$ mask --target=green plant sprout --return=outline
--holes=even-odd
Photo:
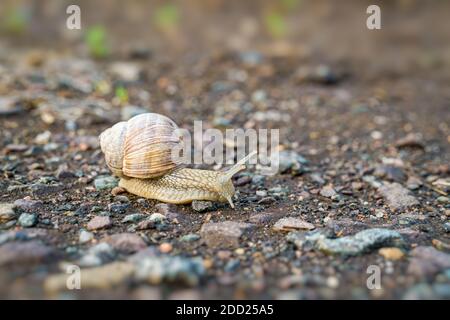
[[[264,21],[266,28],[272,37],[276,38],[280,38],[285,36],[287,32],[287,24],[283,15],[278,12],[274,11],[271,11],[264,16]]]
[[[156,9],[154,13],[153,18],[157,26],[163,29],[172,29],[176,28],[179,24],[180,16],[179,11],[176,5],[172,4],[166,4],[162,6],[161,6]]]
[[[115,90],[115,97],[119,100],[120,104],[124,105],[124,104],[128,103],[129,99],[129,97],[128,92],[126,88],[122,86],[118,86]]]
[[[93,57],[101,59],[107,57],[109,54],[109,49],[107,43],[107,39],[106,32],[104,28],[100,26],[93,26],[88,29],[86,35],[86,43],[88,47],[90,53]]]
[[[292,11],[294,10],[301,5],[302,0],[281,0],[280,5],[281,3],[282,8],[287,11]]]
[[[19,34],[23,34],[26,30],[30,21],[30,17],[24,9],[20,7],[15,6],[7,10],[6,16],[4,17],[3,26],[5,30],[9,33],[18,35]]]

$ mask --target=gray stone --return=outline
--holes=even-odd
[[[420,148],[424,148],[425,146],[423,142],[423,140],[420,134],[414,133],[409,133],[409,134],[402,138],[401,138],[395,142],[395,146],[398,148],[410,147],[414,148],[415,147]]]
[[[14,205],[16,209],[26,212],[32,212],[42,207],[43,205],[42,201],[29,199],[23,198],[25,199],[19,199],[14,202]]]
[[[14,241],[24,241],[36,239],[39,239],[47,241],[55,240],[52,236],[50,231],[47,229],[33,228],[28,229],[19,229],[15,230],[7,231],[3,233],[0,233],[0,245],[1,245],[7,242]]]
[[[278,220],[272,228],[276,231],[283,231],[302,230],[312,230],[316,227],[314,225],[301,219],[293,217],[286,217]]]
[[[241,62],[248,65],[252,65],[252,66],[260,64],[263,60],[263,56],[260,52],[254,51],[248,51],[244,52],[240,52],[238,56]]]
[[[117,202],[123,203],[127,203],[129,202],[129,198],[127,196],[123,195],[118,195],[114,197],[114,201]]]
[[[194,211],[202,213],[205,212],[214,210],[215,206],[213,202],[209,201],[205,201],[195,200],[192,203],[192,207]]]
[[[364,175],[366,176],[363,176],[362,180],[367,183],[374,188],[378,189],[379,188],[383,185],[380,181],[378,181],[374,176],[368,175]]]
[[[160,213],[166,216],[171,213],[177,213],[177,206],[173,204],[161,203],[159,203],[155,205],[155,209]]]
[[[412,176],[410,176],[407,181],[406,184],[407,188],[411,190],[415,190],[419,188],[423,185],[423,183],[419,178]]]
[[[262,175],[256,175],[252,176],[252,184],[259,185],[263,185],[266,179],[266,177]]]
[[[53,184],[37,183],[32,185],[31,184],[31,189],[35,197],[47,196],[48,195],[55,194],[63,190],[64,186],[61,184]]]
[[[443,196],[441,196],[437,198],[437,200],[439,203],[446,204],[450,202],[450,198]]]
[[[58,171],[56,173],[56,177],[60,180],[68,179],[72,179],[77,178],[77,176],[74,172],[64,169],[58,169]]]
[[[126,212],[130,206],[130,204],[128,203],[112,203],[108,205],[108,210],[113,213],[119,214],[123,214],[126,213]]]
[[[0,203],[0,223],[2,223],[16,218],[17,217],[17,213],[13,210],[14,208],[14,204],[12,203]]]
[[[332,186],[324,186],[320,191],[320,195],[324,197],[331,198],[338,194],[335,191]]]
[[[328,85],[332,85],[338,83],[340,80],[341,76],[335,73],[329,66],[325,65],[313,66],[315,67],[307,66],[302,66],[296,70],[296,77],[300,82],[311,83],[318,83]]]
[[[8,116],[20,113],[24,111],[23,105],[20,102],[18,98],[14,97],[8,97],[2,96],[4,97],[0,97],[0,116]]]
[[[212,223],[207,223],[203,225],[200,231],[200,234],[202,238],[209,247],[238,247],[241,241],[241,238],[249,235],[253,229],[254,225],[248,223],[229,221],[222,222]]]
[[[389,206],[393,210],[401,210],[406,209],[412,206],[419,205],[419,201],[415,197],[410,194],[409,190],[405,188],[398,183],[386,183],[377,189],[384,198]]]
[[[136,265],[135,276],[138,281],[146,281],[152,284],[169,283],[179,283],[185,285],[194,286],[198,284],[201,278],[205,273],[202,258],[185,258],[178,256],[154,256],[141,259],[136,261]]]
[[[444,222],[443,228],[444,226],[444,230],[448,233],[450,232],[450,222],[446,222],[445,224]]]
[[[57,257],[57,253],[54,249],[43,244],[37,240],[31,240],[33,241],[21,242],[10,242],[5,244],[0,247],[0,266],[7,265],[12,265],[16,264],[25,266],[25,265],[49,262],[53,260]]]
[[[270,222],[280,215],[273,213],[256,213],[258,214],[254,214],[249,217],[249,221],[250,223],[259,224],[265,224]]]
[[[398,215],[398,221],[399,225],[404,226],[410,226],[426,222],[427,218],[427,216],[419,214],[402,214]]]
[[[180,208],[176,206],[178,205],[173,204],[159,203],[160,204],[156,204],[154,208],[157,210],[156,212],[163,214],[167,219],[171,221],[175,220],[179,221],[185,219],[185,215],[181,214],[179,211]]]
[[[0,224],[0,230],[5,230],[9,229],[13,227],[17,224],[17,221],[15,220],[11,220],[6,222],[5,222],[2,224]]]
[[[254,193],[259,197],[266,197],[267,195],[267,191],[265,190],[258,190]]]
[[[166,220],[167,219],[166,216],[160,213],[154,213],[150,215],[150,216],[147,220],[151,222],[151,223],[158,224],[164,223]]]
[[[240,260],[238,259],[230,259],[226,264],[224,268],[224,271],[229,272],[233,272],[237,270],[238,267],[239,269],[240,264]]]
[[[319,173],[311,173],[310,176],[311,180],[321,185],[325,184],[326,182]]]
[[[386,180],[398,182],[402,182],[406,180],[406,176],[402,169],[402,168],[392,165],[381,165],[376,168],[374,175],[380,178],[382,178]]]
[[[297,247],[301,248],[305,246],[316,249],[328,254],[334,254],[350,256],[360,255],[381,247],[393,247],[403,245],[403,240],[401,234],[393,230],[378,228],[374,228],[361,231],[352,236],[347,236],[335,239],[327,238],[326,235],[321,232],[310,232],[305,234],[291,233],[288,235],[287,240],[294,243]]]
[[[260,204],[265,205],[270,204],[275,202],[277,200],[273,197],[268,196],[270,197],[265,197],[258,201],[257,203]]]
[[[94,237],[93,233],[89,232],[85,230],[81,230],[79,236],[79,241],[82,245],[83,244],[91,241]]]
[[[449,268],[450,268],[450,254],[439,251],[433,247],[429,246],[420,246],[413,249],[410,254],[412,258],[410,260],[410,264],[408,267],[408,272],[417,276],[422,277],[429,277],[433,276],[437,273]]]
[[[112,221],[110,217],[104,216],[96,216],[88,223],[87,228],[89,230],[96,230],[106,228],[108,228],[112,226]]]
[[[18,221],[18,222],[21,226],[26,228],[28,227],[32,227],[36,224],[38,220],[36,214],[28,213],[22,213],[19,218]]]
[[[9,232],[0,233],[0,245],[1,245],[7,242],[18,240],[29,240],[29,238],[26,234],[15,231],[7,231]]]
[[[128,222],[134,223],[138,222],[145,218],[146,215],[144,214],[137,213],[133,214],[130,214],[125,216],[122,220],[123,223],[130,223]]]
[[[189,234],[182,236],[180,239],[180,241],[187,242],[191,242],[196,241],[200,239],[200,236],[197,234]]]
[[[302,171],[302,167],[308,163],[308,161],[303,157],[294,151],[284,150],[279,152],[279,170],[278,168],[279,173],[285,173],[289,172],[294,173],[301,173]]]
[[[80,267],[89,267],[98,266],[111,261],[115,258],[116,254],[115,250],[112,246],[105,242],[102,242],[90,248],[86,252],[77,263]]]
[[[115,62],[111,64],[109,70],[113,75],[117,77],[121,80],[129,82],[133,82],[139,80],[140,75],[141,71],[140,67],[137,64],[129,62],[122,62],[118,61],[120,62]]]
[[[244,175],[246,176],[242,176],[237,179],[234,184],[236,186],[243,186],[250,183],[252,181],[252,177],[248,175]]]
[[[368,228],[368,225],[362,222],[354,220],[355,219],[345,218],[342,218],[338,219],[331,219],[326,222],[326,226],[335,234],[340,234],[344,236],[353,234]]]
[[[109,244],[116,250],[120,252],[127,253],[133,253],[137,251],[141,250],[147,247],[145,242],[139,235],[132,233],[121,233],[115,234],[105,237],[102,241],[103,241]]]
[[[118,180],[116,177],[110,176],[99,176],[101,177],[97,177],[94,181],[94,185],[97,190],[105,190],[112,189],[118,185]]]
[[[151,221],[150,222],[149,218],[138,223],[135,229],[138,230],[142,230],[153,229],[157,227],[156,223]],[[163,223],[159,224],[162,225],[166,225]]]

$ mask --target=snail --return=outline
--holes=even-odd
[[[168,117],[154,113],[144,113],[136,116],[127,121],[120,122],[102,132],[99,137],[101,149],[105,156],[106,163],[114,175],[120,177],[119,186],[129,192],[138,196],[175,204],[186,204],[196,200],[206,200],[222,202],[227,202],[234,208],[232,198],[236,192],[231,179],[235,174],[245,168],[244,163],[256,153],[256,151],[246,156],[225,172],[185,168],[172,157],[172,149],[180,145],[182,139],[176,132],[178,126]]]

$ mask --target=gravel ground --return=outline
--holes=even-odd
[[[342,37],[315,50],[312,40],[328,30],[326,25],[306,20],[315,30],[300,47],[283,43],[275,54],[270,46],[236,49],[225,46],[219,51],[186,52],[171,60],[160,46],[149,47],[149,51],[127,48],[107,59],[97,60],[82,52],[69,53],[59,48],[36,48],[6,40],[0,46],[0,298],[71,298],[202,299],[208,298],[331,299],[450,299],[450,175],[449,43],[440,41],[448,28],[436,28],[431,41],[434,51],[412,46],[404,27],[410,25],[402,19],[395,25],[395,14],[387,14],[388,25],[398,27],[376,36],[377,42],[363,41],[365,34],[354,34],[362,43],[358,51],[338,39],[352,36],[344,15],[334,22]],[[281,157],[280,170],[275,176],[263,176],[252,166],[233,178],[238,190],[234,210],[225,204],[199,202],[192,205],[170,205],[136,197],[117,188],[117,179],[111,176],[99,146],[98,135],[113,124],[143,112],[157,112],[168,116],[181,126],[192,130],[194,120],[204,120],[204,126],[223,128],[280,128]],[[420,16],[412,27],[437,19],[446,10],[429,9],[419,16],[420,7],[410,11],[409,17]],[[81,267],[81,290],[67,290],[67,272]],[[381,272],[380,288],[368,289],[374,268]],[[360,9],[348,10],[349,17]]]

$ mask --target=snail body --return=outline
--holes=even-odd
[[[119,186],[124,188],[129,192],[145,198],[155,199],[164,202],[176,204],[184,204],[192,202],[194,200],[205,200],[223,202],[229,201],[232,206],[232,197],[235,192],[234,187],[230,180],[221,183],[221,179],[220,172],[205,170],[183,168],[162,177],[153,179],[122,178],[119,183]]]
[[[175,131],[178,127],[170,118],[154,113],[137,115],[126,122],[120,122],[103,132],[100,136],[100,144],[105,157],[106,163],[113,173],[120,178],[119,186],[131,193],[147,198],[175,204],[185,204],[197,200],[206,200],[222,202],[228,202],[234,208],[232,198],[235,193],[235,189],[231,180],[232,176],[245,168],[244,163],[257,152],[252,153],[224,172],[217,171],[183,168],[182,164],[171,158],[172,149],[181,143],[181,138],[176,135]]]

